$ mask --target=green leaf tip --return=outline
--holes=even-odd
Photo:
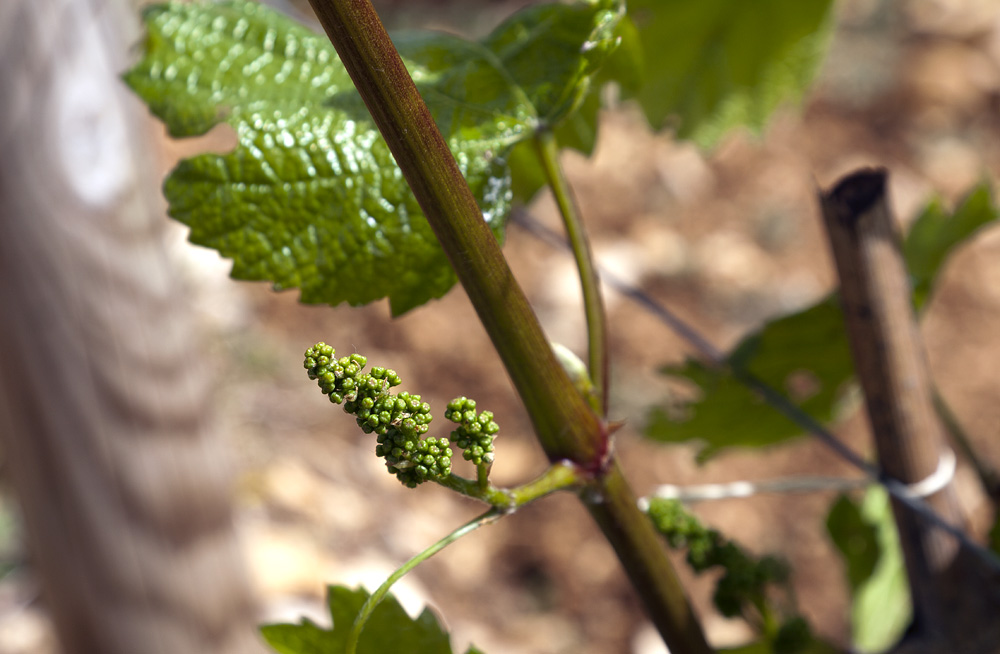
[[[387,469],[408,487],[414,487],[425,481],[444,478],[451,473],[451,460],[453,453],[446,438],[425,437],[433,417],[428,403],[422,401],[420,396],[402,392],[394,395],[390,390],[402,382],[393,370],[374,366],[369,373],[364,371],[367,361],[366,357],[356,354],[336,359],[334,348],[321,341],[305,351],[304,366],[310,379],[317,381],[321,390],[333,403],[342,404],[345,412],[355,416],[358,426],[367,434],[376,433],[376,455],[385,460]]]
[[[645,55],[641,89],[635,94],[652,126],[658,130],[670,118],[679,138],[688,138],[707,148],[718,142],[731,128],[744,126],[758,133],[781,102],[800,100],[817,72],[832,31],[832,0],[758,0],[749,3],[742,0],[629,0],[630,14],[637,26]]]
[[[918,311],[923,309],[930,298],[937,277],[946,260],[956,246],[971,238],[983,227],[997,220],[1000,214],[994,202],[989,184],[982,183],[968,193],[953,212],[947,211],[940,200],[932,200],[911,226],[904,242],[903,251],[913,287],[913,303]]]
[[[164,188],[171,216],[190,227],[190,241],[215,249],[232,261],[234,279],[271,281],[277,290],[299,288],[302,302],[361,305],[386,297],[395,316],[447,293],[457,278],[330,42],[261,4],[239,0],[219,3],[171,3],[149,7],[144,13],[147,30],[142,60],[123,77],[174,136],[193,136],[223,122],[235,130],[239,145],[230,153],[201,155],[185,160],[169,175]],[[397,38],[397,47],[458,163],[493,233],[501,240],[512,203],[511,174],[506,158],[511,148],[541,128],[558,125],[575,111],[591,77],[615,47],[613,30],[620,3],[533,8],[511,18],[481,43],[441,34],[408,35]]]
[[[357,654],[454,654],[449,637],[431,611],[426,609],[416,618],[411,618],[401,606],[396,598],[389,594],[374,610],[358,642]],[[325,629],[306,619],[298,624],[276,624],[261,626],[261,633],[270,647],[280,654],[345,654],[352,626],[370,594],[363,589],[351,589],[341,586],[330,586],[327,590],[327,603],[333,627]],[[465,654],[473,654],[480,651],[471,646]]]

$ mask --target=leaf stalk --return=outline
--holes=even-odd
[[[536,153],[543,168],[564,224],[569,242],[579,271],[588,334],[588,367],[591,380],[600,395],[601,414],[606,416],[608,408],[608,393],[609,361],[607,343],[607,327],[599,275],[593,259],[592,252],[574,196],[559,162],[559,149],[555,136],[550,130],[538,132],[533,141]]]
[[[390,575],[376,591],[370,595],[363,605],[353,624],[345,650],[347,654],[356,654],[358,644],[362,630],[377,606],[385,597],[395,583],[418,565],[431,557],[462,537],[481,527],[494,523],[506,514],[503,510],[495,508],[491,509],[471,520],[410,559]]]

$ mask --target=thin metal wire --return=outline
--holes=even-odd
[[[844,492],[866,487],[874,483],[869,477],[853,478],[822,476],[796,476],[765,480],[683,485],[665,484],[658,486],[650,497],[639,499],[641,509],[648,509],[650,499],[675,499],[687,504],[703,501],[745,498],[764,493],[800,493],[830,491]],[[956,456],[949,447],[942,453],[936,470],[923,480],[906,486],[910,497],[928,497],[940,491],[953,480],[956,470]]]
[[[762,396],[765,401],[805,431],[816,437],[844,460],[865,474],[868,479],[883,486],[891,496],[932,524],[953,536],[964,546],[974,552],[995,570],[1000,571],[1000,558],[995,553],[970,539],[962,529],[945,520],[921,499],[913,496],[907,485],[882,473],[879,469],[837,438],[834,434],[776,390],[752,374],[730,364],[724,354],[707,340],[693,327],[648,294],[598,264],[596,268],[602,281],[615,291],[636,302],[692,346],[715,366],[731,371],[736,379]],[[568,251],[569,246],[561,235],[538,222],[523,209],[513,212],[512,221],[531,235],[555,248]]]
[[[713,500],[740,499],[767,493],[803,493],[829,491],[845,492],[866,487],[872,483],[868,477],[852,478],[816,476],[804,476],[755,481],[740,481],[721,483],[681,485],[665,484],[658,486],[650,496],[640,499],[640,508],[647,509],[651,499],[678,500],[686,504]]]

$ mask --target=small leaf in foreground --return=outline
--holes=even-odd
[[[449,638],[432,612],[426,608],[415,620],[407,614],[391,594],[377,606],[364,629],[358,643],[357,654],[453,654]],[[329,586],[327,602],[332,620],[332,629],[324,629],[305,619],[299,624],[280,624],[263,626],[260,631],[268,643],[278,654],[341,654],[345,652],[352,626],[369,594],[363,589],[352,590],[341,586]],[[482,654],[477,648],[470,647],[466,654]]]
[[[745,126],[759,132],[782,101],[799,101],[816,73],[832,30],[832,0],[698,0],[629,0],[630,15],[638,26],[645,54],[644,85],[637,97],[651,124],[658,130],[668,118],[676,116],[678,137],[692,139],[704,147],[712,146],[732,127]]]
[[[150,7],[144,13],[147,31],[143,58],[124,78],[175,136],[200,135],[217,123],[227,123],[237,132],[238,148],[225,155],[204,154],[184,161],[170,174],[165,186],[170,215],[191,227],[190,240],[234,259],[233,278],[272,281],[276,289],[300,287],[302,302],[357,305],[388,297],[395,316],[447,292],[456,282],[451,267],[330,42],[256,2],[232,0],[221,3],[169,4]],[[511,182],[506,157],[511,147],[541,128],[555,128],[576,111],[592,79],[618,43],[616,28],[624,12],[620,1],[532,7],[507,21],[480,43],[442,34],[405,35],[397,39],[398,48],[470,186],[488,224],[500,239],[510,210]]]

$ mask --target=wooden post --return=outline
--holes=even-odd
[[[863,391],[881,469],[886,476],[909,486],[933,476],[948,448],[935,410],[926,360],[912,306],[909,283],[897,229],[886,196],[886,171],[868,168],[847,176],[821,197],[823,216],[840,281],[840,294],[857,376]],[[914,625],[907,637],[907,651],[995,652],[1000,646],[997,638],[1000,612],[1000,588],[995,573],[943,531],[932,526],[897,500],[893,504],[914,605]],[[951,483],[926,498],[926,502],[946,521],[959,526],[964,521]]]

